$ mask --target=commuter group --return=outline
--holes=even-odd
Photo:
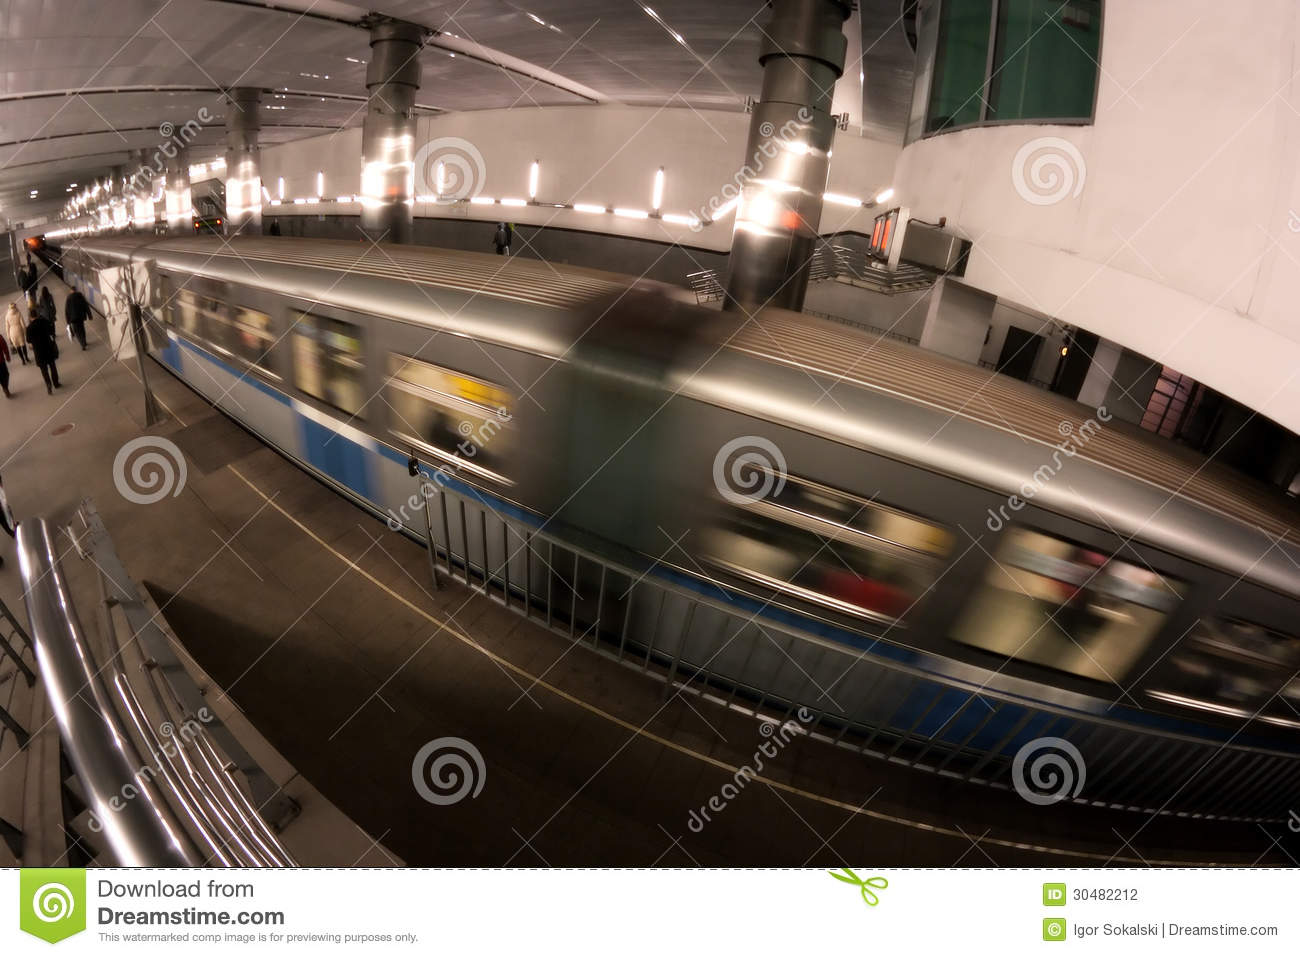
[[[17,361],[24,366],[34,363],[39,370],[48,395],[61,387],[57,363],[60,354],[57,329],[58,313],[54,299],[47,286],[41,285],[37,267],[29,255],[26,266],[18,266],[18,276],[25,298],[24,302],[13,301],[8,305],[3,326],[0,330],[0,384],[6,399],[12,398],[10,364]],[[93,317],[90,305],[79,291],[73,290],[65,299],[63,315],[69,340],[85,350],[87,346],[85,323]]]

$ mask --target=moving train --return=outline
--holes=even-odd
[[[940,683],[1175,736],[1248,742],[1275,756],[1300,753],[1300,511],[1286,495],[1198,461],[1107,414],[979,369],[851,328],[775,308],[751,317],[700,307],[672,287],[574,267],[436,249],[280,238],[69,241],[61,250],[64,278],[102,304],[101,271],[134,262],[148,274],[145,311],[153,357],[267,443],[392,524],[424,540],[426,519],[409,507],[417,471],[515,523],[734,610],[736,614],[856,655],[884,656]],[[835,689],[872,707],[882,691],[855,676]],[[761,685],[749,661],[717,665],[747,688]]]

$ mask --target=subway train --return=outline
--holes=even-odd
[[[820,732],[873,754],[990,783],[1028,741],[1064,737],[1090,753],[1090,772],[1119,778],[1096,804],[1275,820],[1285,805],[1242,791],[1258,772],[1279,786],[1300,778],[1300,510],[1284,494],[1203,462],[1107,413],[884,337],[804,315],[770,308],[752,317],[699,306],[672,287],[574,267],[436,249],[280,238],[86,239],[66,242],[59,251],[65,279],[102,305],[106,271],[133,262],[149,277],[142,295],[151,354],[159,363],[271,446],[400,530],[432,544],[465,574],[532,608],[623,659],[632,649],[674,681],[688,669],[720,701],[818,701]],[[749,630],[743,650],[684,615],[638,603],[636,585],[658,584],[674,603],[681,595]],[[1219,784],[1137,796],[1122,778],[1192,770],[1205,756]],[[412,494],[422,477],[459,499],[436,523]],[[572,568],[535,547],[543,538],[572,548]],[[466,500],[505,524],[499,534],[463,512]],[[602,562],[626,572],[627,592],[607,586]]]

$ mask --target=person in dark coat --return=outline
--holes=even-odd
[[[38,307],[31,312],[31,319],[27,328],[27,338],[35,361],[41,372],[47,388],[47,393],[52,394],[54,388],[60,387],[59,378],[56,363],[58,356],[57,336],[53,322],[45,317]]]
[[[49,291],[48,286],[42,286],[38,302],[38,309],[50,322],[52,326],[56,324],[57,320],[57,311],[53,297]]]
[[[8,365],[10,358],[10,352],[4,337],[0,334],[0,385],[6,398],[13,398],[9,389],[10,375]]]
[[[280,226],[278,220],[273,220],[269,228],[269,236],[280,236],[282,235]]]
[[[79,290],[74,289],[65,300],[65,306],[64,315],[73,336],[79,343],[83,352],[87,347],[85,331],[85,322],[92,317],[89,303]]]
[[[506,223],[500,221],[496,227],[493,239],[493,243],[498,255],[505,255],[509,253],[510,239],[510,233]]]

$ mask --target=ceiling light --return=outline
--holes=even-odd
[[[573,207],[575,211],[586,213],[603,213],[607,212],[607,208],[599,205],[584,203],[575,203]]]
[[[883,190],[876,195],[875,200],[878,203],[884,203],[891,199],[894,195],[895,191],[893,187],[890,187]]]

